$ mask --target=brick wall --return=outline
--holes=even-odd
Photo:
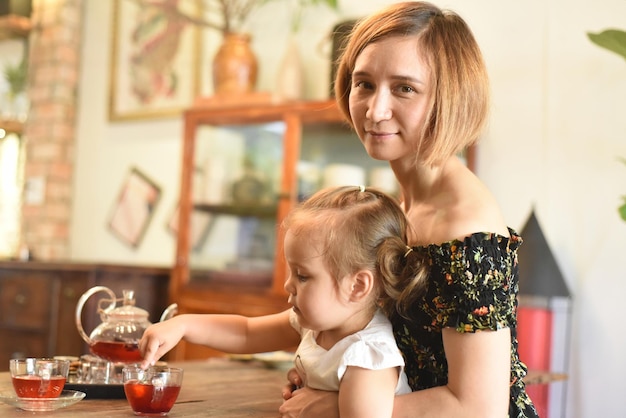
[[[77,92],[79,74],[81,33],[83,14],[83,0],[33,0],[32,22],[33,26],[29,41],[29,81],[28,94],[30,101],[29,115],[24,128],[24,136],[26,143],[25,174],[26,187],[40,181],[44,184],[42,199],[38,201],[25,200],[22,209],[22,239],[37,260],[61,260],[69,258],[70,248],[70,229],[75,148]]]

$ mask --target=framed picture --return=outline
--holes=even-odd
[[[116,236],[126,243],[134,247],[138,246],[144,234],[155,211],[156,207],[161,195],[161,190],[156,184],[136,168],[132,168],[123,185],[115,202],[109,223],[109,227]]]
[[[199,251],[206,240],[213,224],[214,216],[206,211],[197,210],[193,210],[190,219],[191,225],[190,238],[191,242],[190,243],[192,251]],[[179,211],[180,207],[177,205],[170,218],[167,227],[170,232],[176,236],[178,236],[178,231]]]
[[[113,38],[110,79],[109,117],[112,121],[155,118],[181,115],[182,109],[190,106],[199,93],[200,33],[199,26],[190,23],[184,16],[199,16],[201,9],[199,0],[177,0],[175,10],[167,9],[169,2],[154,2],[131,0],[114,0],[113,27]]]

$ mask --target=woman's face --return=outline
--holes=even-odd
[[[418,45],[417,36],[393,36],[368,45],[356,59],[352,80],[349,101],[350,112],[355,129],[369,155],[376,160],[392,161],[407,158],[413,161],[417,150],[420,134],[427,110],[430,88],[430,70],[424,63],[418,53]]]

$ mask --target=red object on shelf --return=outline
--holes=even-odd
[[[569,326],[571,315],[571,296],[566,283],[533,211],[520,234],[524,242],[518,250],[519,272],[519,302],[517,314],[518,325],[517,332],[520,360],[526,364],[529,369],[542,372],[565,374],[567,370],[569,343]],[[566,381],[527,385],[527,391],[541,418],[563,418],[565,413]]]
[[[552,313],[549,309],[529,306],[520,306],[518,309],[518,327],[519,353],[521,361],[525,363],[529,369],[536,370],[547,371],[551,370],[552,323]],[[540,385],[531,385],[527,387],[527,392],[533,401],[540,417],[548,417],[549,389],[548,383]]]

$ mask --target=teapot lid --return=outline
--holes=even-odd
[[[140,320],[148,317],[149,313],[145,310],[135,306],[134,290],[123,290],[123,305],[108,312],[105,309],[102,313],[108,317],[123,321],[131,321],[139,319]]]

